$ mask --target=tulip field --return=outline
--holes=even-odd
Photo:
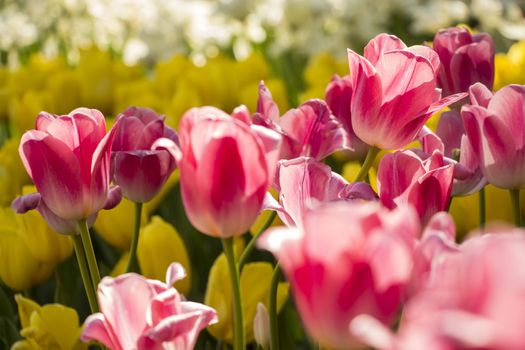
[[[84,0],[0,1],[0,72],[0,350],[191,350],[287,350],[291,349],[332,350],[525,350],[525,117],[525,6],[516,0],[368,1],[225,0],[121,1]]]

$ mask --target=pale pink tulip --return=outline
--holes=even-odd
[[[283,222],[289,226],[302,226],[302,216],[307,210],[312,208],[321,203],[342,200],[376,200],[377,196],[369,184],[361,182],[355,183],[349,183],[340,175],[331,171],[330,167],[312,158],[302,157],[294,159],[280,162],[278,170],[276,185],[279,190],[279,202],[280,206],[277,212]]]
[[[435,36],[432,44],[433,48],[439,56],[441,62],[441,66],[438,76],[438,85],[443,91],[443,95],[447,96],[455,93],[466,92],[472,84],[479,82],[485,85],[488,89],[492,89],[494,78],[494,57],[495,55],[494,44],[490,35],[485,33],[473,34],[464,28],[453,27],[440,30]]]
[[[466,132],[474,153],[479,162],[482,173],[490,183],[498,187],[508,189],[517,189],[525,187],[525,85],[510,85],[503,88],[493,95],[484,85],[477,83],[470,88],[472,105],[464,105],[461,112]]]
[[[59,217],[66,220],[75,220],[86,219],[104,207],[108,197],[110,178],[110,155],[113,138],[119,124],[119,119],[110,132],[106,134],[106,127],[104,116],[98,111],[93,109],[77,108],[68,115],[58,116],[43,112],[38,115],[36,122],[36,129],[25,132],[22,137],[19,150],[24,165],[41,196],[41,199],[51,211]]]
[[[412,254],[414,242],[419,233],[419,224],[416,213],[411,208],[401,208],[391,211],[384,209],[377,203],[336,202],[324,204],[314,210],[306,212],[303,218],[303,228],[273,228],[264,233],[258,242],[259,246],[272,252],[279,260],[285,274],[292,287],[293,294],[300,316],[312,338],[324,348],[335,349],[360,349],[365,347],[348,329],[353,319],[362,314],[373,316],[386,325],[390,325],[394,320],[401,304],[403,294],[410,280],[412,268]]]
[[[176,166],[175,162],[167,151],[163,149],[152,150],[151,147],[156,140],[163,137],[171,139],[178,143],[177,135],[171,128],[164,124],[164,116],[159,116],[152,110],[145,108],[130,107],[121,114],[121,126],[114,138],[112,152],[112,160],[113,178],[116,184],[120,186],[125,197],[135,202],[142,203],[149,201],[159,192]]]
[[[115,278],[109,277],[104,277],[98,287],[98,299],[101,312],[89,316],[86,320],[81,337],[82,341],[98,341],[112,350],[129,350],[133,349],[142,350],[189,350],[193,349],[200,331],[212,324],[218,322],[215,310],[203,304],[186,301],[172,286],[173,282],[185,276],[184,270],[180,264],[173,263],[168,270],[166,283],[154,280],[149,280],[140,275],[132,273],[121,275]]]
[[[273,181],[282,139],[278,133],[257,125],[250,126],[236,118],[233,118],[220,110],[212,107],[192,108],[184,114],[180,124],[180,151],[173,142],[168,146],[165,138],[158,142],[154,147],[165,147],[172,151],[177,159],[180,170],[180,179],[183,203],[189,219],[194,226],[203,233],[213,236],[225,238],[242,234],[248,230],[261,210],[267,190]]]
[[[454,169],[452,164],[446,164],[441,153],[437,150],[429,157],[424,160],[410,150],[386,154],[380,161],[377,178],[379,196],[382,203],[388,208],[392,208],[402,205],[412,205],[417,211],[422,222],[426,223],[433,214],[447,209],[451,195]]]
[[[463,93],[452,95],[440,100],[440,90],[436,88],[437,82],[436,78],[439,70],[439,57],[432,49],[422,46],[413,46],[408,48],[401,40],[392,35],[380,34],[369,42],[364,51],[364,57],[348,49],[348,56],[353,89],[352,96],[351,111],[352,127],[358,137],[369,145],[385,149],[396,149],[405,146],[414,139],[430,116],[444,107],[460,100],[467,95]]]

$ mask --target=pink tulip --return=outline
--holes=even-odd
[[[384,209],[377,203],[336,202],[323,204],[315,210],[309,211],[303,216],[303,228],[273,228],[264,233],[258,242],[259,246],[270,251],[277,257],[290,284],[299,313],[309,333],[323,348],[336,349],[360,349],[364,347],[349,330],[349,325],[355,317],[363,314],[373,316],[388,326],[396,318],[405,289],[409,282],[412,268],[412,250],[415,239],[419,234],[419,224],[415,212],[409,208],[402,208],[391,211]]]
[[[441,66],[438,76],[438,85],[443,91],[443,95],[446,96],[456,93],[467,92],[470,86],[477,82],[484,84],[487,88],[492,89],[494,78],[494,57],[495,55],[494,44],[491,37],[487,33],[472,34],[465,28],[453,27],[441,30],[435,35],[433,42],[433,47],[439,56],[441,62]]]
[[[334,116],[340,121],[347,133],[354,151],[347,152],[351,158],[362,159],[365,157],[368,150],[368,146],[356,136],[352,126],[351,115],[352,81],[349,75],[340,78],[339,76],[335,75],[332,80],[326,88],[325,99]]]
[[[437,150],[424,161],[413,152],[408,150],[387,154],[380,161],[377,178],[379,196],[382,203],[388,208],[392,208],[402,205],[412,205],[417,211],[422,222],[426,223],[433,214],[447,209],[451,195],[454,169],[452,164],[445,164],[442,154]]]
[[[281,142],[280,134],[258,125],[249,126],[245,123],[236,119],[213,107],[192,108],[184,114],[180,124],[180,152],[172,142],[171,149],[178,161],[183,202],[189,219],[198,230],[209,235],[224,238],[243,234],[252,225],[262,208],[266,193],[274,178]],[[157,143],[159,147],[163,146],[162,141]]]
[[[19,150],[24,166],[32,179],[46,206],[57,216],[66,220],[75,220],[86,219],[104,207],[108,197],[110,178],[110,154],[112,141],[119,124],[119,120],[107,135],[104,117],[99,111],[93,109],[79,108],[72,111],[69,115],[56,116],[42,111],[38,116],[36,122],[36,130],[26,131],[22,137]]]
[[[174,169],[176,165],[168,151],[162,149],[151,150],[153,143],[158,139],[164,137],[171,139],[175,142],[179,142],[177,136],[173,130],[164,124],[164,116],[160,117],[151,109],[131,107],[122,113],[121,126],[114,139],[112,153],[113,180],[121,187],[124,196],[135,202],[142,203],[147,202],[153,198],[161,189]]]
[[[302,218],[304,213],[309,209],[313,208],[320,203],[341,200],[376,200],[377,196],[369,184],[361,182],[350,184],[338,174],[331,171],[330,167],[312,158],[302,157],[286,161],[281,161],[278,169],[277,184],[279,191],[279,202],[280,206],[277,212],[284,223],[289,226],[297,226],[302,227]]]
[[[423,151],[429,155],[436,151],[440,151],[445,156],[445,163],[451,163],[454,167],[454,178],[452,196],[457,196],[468,195],[477,192],[488,183],[481,171],[478,160],[466,135],[460,113],[456,109],[442,113],[439,120],[435,134],[425,127],[422,130],[419,136],[423,146]]]
[[[460,100],[467,95],[462,93],[440,99],[440,91],[436,89],[437,81],[436,77],[439,70],[439,57],[432,49],[422,46],[414,46],[407,48],[405,44],[395,36],[384,34],[380,34],[369,42],[364,51],[364,57],[348,49],[348,55],[352,84],[351,114],[352,126],[357,136],[369,145],[385,149],[396,149],[405,146],[414,139],[430,116],[444,107]]]
[[[461,112],[467,135],[472,146],[474,153],[479,161],[482,172],[489,182],[498,187],[508,189],[517,189],[525,187],[525,85],[510,85],[501,89],[493,95],[484,85],[478,83],[472,86],[470,90],[472,105],[467,105],[462,108]]]
[[[187,301],[171,286],[175,281],[184,277],[185,273],[181,265],[174,263],[168,269],[166,284],[155,280],[149,280],[140,275],[132,273],[121,275],[116,278],[104,277],[98,287],[98,299],[101,312],[89,316],[86,320],[81,337],[81,341],[98,341],[112,350],[138,349],[143,350],[189,350],[193,349],[199,333],[203,329],[217,322],[217,318],[215,310],[203,304]]]
[[[414,252],[414,265],[411,284],[409,294],[412,295],[425,288],[434,277],[434,272],[446,258],[446,254],[458,252],[459,248],[455,242],[456,230],[453,218],[447,212],[438,212],[431,218],[426,226],[421,238],[417,243]]]
[[[274,130],[282,135],[283,143],[279,159],[293,159],[301,156],[310,157],[321,160],[338,150],[352,150],[351,141],[343,126],[331,112],[326,102],[318,99],[308,100],[297,108],[288,111],[280,118],[277,105],[273,102],[271,94],[262,81],[259,89],[258,112],[252,116],[253,123]]]
[[[405,308],[395,349],[411,350],[420,349],[453,350],[468,349],[515,350],[525,349],[525,300],[522,295],[525,288],[525,276],[523,269],[525,258],[523,252],[525,248],[525,234],[523,230],[514,229],[505,233],[489,234],[470,239],[460,246],[460,251],[454,254],[449,254],[434,272],[435,276],[428,287],[411,300]]]
[[[11,205],[14,211],[19,214],[22,214],[30,210],[36,209],[52,229],[59,233],[70,235],[79,234],[78,225],[77,221],[73,220],[66,220],[59,217],[48,208],[46,204],[42,199],[40,193],[36,192],[16,198]],[[122,196],[119,186],[115,186],[110,189],[107,201],[102,209],[109,210],[113,208],[120,203]],[[98,213],[94,213],[87,218],[88,227],[92,226],[96,219]]]

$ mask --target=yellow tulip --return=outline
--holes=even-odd
[[[151,221],[141,229],[137,250],[137,254],[142,275],[149,278],[164,281],[167,268],[173,262],[178,262],[183,266],[186,271],[187,277],[176,282],[174,286],[177,290],[183,294],[188,294],[191,287],[191,266],[186,248],[182,239],[174,227],[158,216],[154,216]],[[124,273],[129,257],[129,253],[125,252],[121,257],[111,272],[112,277]]]
[[[24,235],[32,235],[32,232],[28,232],[18,224],[16,215],[10,207],[0,207],[0,279],[8,286],[12,289],[20,291],[28,289],[46,280],[51,275],[56,263],[52,262],[47,262],[39,260],[33,255],[32,250],[28,245]],[[33,240],[32,244],[38,246],[41,242]]]
[[[130,249],[131,237],[134,227],[135,204],[127,199],[123,198],[121,202],[114,208],[110,210],[101,210],[98,214],[97,218],[94,224],[94,228],[99,235],[112,246],[125,250]],[[142,228],[147,222],[147,214],[145,210],[142,210],[141,224]]]
[[[178,262],[183,266],[187,273],[187,277],[175,283],[175,288],[183,294],[188,294],[191,287],[191,266],[184,242],[174,227],[158,216],[154,216],[151,220],[150,223],[143,227],[140,233],[137,252],[138,259],[142,274],[146,277],[163,281],[165,277],[167,269],[172,262]]]
[[[511,84],[525,84],[525,41],[521,41],[511,46],[507,53],[497,53],[495,59],[495,73],[494,90],[498,90],[504,86]]]
[[[155,67],[154,81],[154,85],[156,88],[156,92],[162,100],[167,101],[174,95],[177,81],[182,77],[186,75],[185,73],[192,69],[193,65],[188,59],[188,58],[182,55],[176,55],[169,59],[169,60],[158,63]]]
[[[8,103],[8,97],[7,84],[8,72],[6,68],[0,67],[0,120],[6,120],[7,118],[8,112],[7,114],[8,107],[7,109]]]
[[[15,299],[18,305],[19,316],[22,329],[20,333],[25,339],[18,342],[13,345],[12,350],[23,350],[27,349],[38,350],[42,349],[71,350],[80,350],[87,349],[87,344],[82,343],[79,338],[83,328],[79,324],[79,319],[76,310],[59,304],[52,304],[41,306],[31,300],[20,295],[16,295]]]
[[[219,322],[209,327],[208,330],[213,337],[232,343],[233,332],[232,327],[232,298],[230,277],[225,256],[222,253],[215,261],[210,271],[204,303],[217,311]],[[240,284],[243,307],[244,323],[246,338],[247,343],[254,341],[253,325],[255,316],[257,311],[257,305],[260,301],[268,308],[268,296],[273,269],[272,264],[265,262],[257,262],[244,265],[240,278]],[[278,286],[277,297],[277,304],[278,312],[283,307],[288,295],[289,284],[286,282],[280,282]]]
[[[113,109],[115,113],[120,113],[130,106],[134,106],[147,107],[159,112],[162,110],[163,106],[162,102],[153,89],[153,82],[145,77],[129,82],[117,84],[115,92],[115,99],[113,105]]]
[[[20,159],[18,151],[19,143],[19,139],[11,139],[6,141],[0,150],[0,206],[8,206],[21,192],[23,186],[30,183],[31,181]]]

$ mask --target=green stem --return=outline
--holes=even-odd
[[[142,209],[143,205],[142,203],[135,203],[135,222],[134,229],[132,237],[131,246],[130,250],[128,263],[126,268],[126,272],[131,272],[140,273],[140,268],[137,257],[137,249],[138,245],[141,222]]]
[[[377,155],[380,151],[380,149],[374,146],[370,146],[367,155],[363,164],[357,176],[354,181],[355,182],[360,182],[364,180],[368,174],[369,171],[372,166],[375,159]]]
[[[245,350],[245,344],[244,325],[242,304],[240,287],[239,268],[235,260],[235,257],[233,245],[233,238],[228,238],[222,239],[223,250],[227,260],[229,269],[233,299],[233,320],[234,350]]]
[[[270,350],[278,350],[279,348],[278,328],[277,309],[277,294],[279,279],[280,281],[281,271],[279,263],[277,263],[274,269],[272,276],[269,293],[269,309],[270,335]]]
[[[100,281],[100,276],[95,255],[87,222],[84,218],[78,222],[80,234],[81,239],[85,254],[94,290],[97,290],[98,285]]]
[[[479,198],[478,196],[479,202],[479,222],[480,228],[484,228],[485,227],[486,219],[486,207],[485,202],[486,198],[485,193],[485,188],[483,187],[479,192]]]
[[[96,293],[93,287],[89,273],[84,250],[81,237],[78,235],[73,235],[73,241],[74,245],[75,253],[86,293],[92,314],[98,312],[98,305],[96,299]]]
[[[513,213],[514,221],[516,226],[519,227],[521,226],[521,219],[520,206],[519,193],[519,189],[513,189],[509,190],[511,198]]]
[[[249,256],[255,247],[255,244],[258,237],[264,232],[265,232],[268,227],[270,227],[274,220],[277,214],[274,210],[269,216],[263,225],[257,233],[253,235],[250,241],[249,241],[240,257],[238,264],[239,264],[239,270],[242,270],[243,265],[244,265],[249,257]]]

